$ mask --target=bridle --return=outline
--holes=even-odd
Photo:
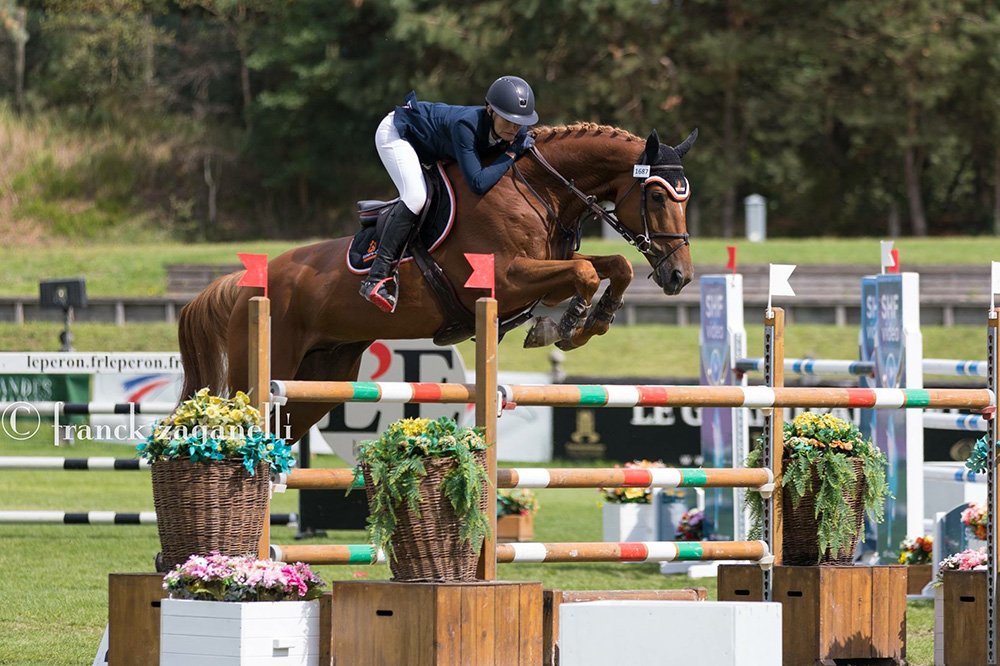
[[[588,209],[570,228],[563,225],[553,209],[529,184],[514,164],[514,174],[544,206],[550,219],[554,220],[560,227],[566,244],[574,252],[579,250],[583,219],[591,215],[600,218],[649,259],[654,272],[679,249],[690,244],[689,233],[659,232],[649,232],[646,208],[646,188],[651,183],[663,186],[674,201],[681,202],[689,199],[690,191],[687,179],[683,175],[683,168],[679,165],[645,165],[640,162],[633,170],[634,180],[610,210],[598,205],[596,196],[588,195],[577,188],[572,180],[564,177],[548,163],[534,145],[530,150],[532,158],[565,186],[567,190],[583,202]],[[638,184],[640,193],[640,215],[643,227],[642,234],[636,234],[618,221],[616,213],[624,201]],[[668,245],[669,251],[660,254],[652,248],[652,242],[657,239],[680,240],[678,245]],[[675,187],[661,175],[667,172],[682,173]]]

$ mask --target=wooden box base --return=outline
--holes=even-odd
[[[533,516],[529,514],[527,515],[507,515],[498,517],[497,522],[497,542],[501,543],[512,542],[527,542],[531,541],[534,535],[533,530]]]
[[[987,663],[987,571],[945,571],[943,575],[944,625],[944,663],[950,666],[980,666]]]
[[[905,664],[907,576],[904,566],[827,566],[793,567],[779,566],[773,568],[773,600],[782,603],[783,643],[783,663],[787,666],[803,666],[809,664],[835,664],[836,660],[863,659],[881,661],[865,663]],[[718,598],[722,601],[754,601],[763,599],[763,573],[757,565],[721,565],[718,578]]]
[[[561,604],[611,600],[647,600],[704,601],[707,597],[706,588],[685,588],[669,590],[600,590],[578,591],[547,589],[543,591],[543,666],[556,666],[559,662],[558,634],[559,626],[560,608]]]
[[[929,564],[923,564],[919,565],[906,565],[905,567],[907,574],[907,595],[918,595],[922,594],[923,588],[931,581],[933,574],[933,566]]]
[[[162,587],[163,574],[123,573],[111,573],[109,577],[108,609],[109,627],[108,660],[109,666],[158,666],[160,659],[160,602],[169,595]]]
[[[433,666],[474,664],[537,665],[542,664],[542,583],[502,582],[438,583],[402,583],[387,581],[347,581],[332,583],[330,602],[330,663],[335,666]]]

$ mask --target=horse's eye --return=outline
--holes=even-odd
[[[665,197],[662,192],[654,191],[651,195],[652,200],[657,204],[661,204],[665,203]]]

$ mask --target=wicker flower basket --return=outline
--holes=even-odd
[[[439,487],[447,473],[455,467],[455,460],[445,457],[429,457],[422,460],[427,473],[420,485],[420,517],[416,515],[404,505],[397,507],[397,522],[391,541],[396,556],[388,559],[394,580],[404,582],[458,582],[475,580],[479,553],[470,543],[462,541],[459,534],[459,521],[450,502]],[[367,498],[371,501],[375,491],[369,468],[362,465]],[[481,489],[479,510],[485,513],[487,506],[486,487]],[[475,451],[474,455],[476,462],[485,467],[486,459],[485,451]]]
[[[801,499],[797,507],[793,507],[792,494],[786,489],[782,493],[783,527],[783,564],[793,566],[832,565],[848,565],[852,563],[858,540],[863,530],[864,514],[864,500],[867,484],[863,469],[863,462],[858,459],[851,459],[855,474],[855,491],[853,497],[843,491],[854,513],[854,533],[847,547],[843,548],[836,554],[832,553],[828,547],[820,557],[818,539],[818,520],[815,514],[814,493],[820,488],[821,480],[814,464],[812,471],[812,493],[806,493]]]
[[[262,461],[253,477],[248,474],[241,459],[232,458],[219,461],[193,463],[186,459],[156,461],[152,466],[152,485],[164,570],[169,570],[182,563],[192,554],[206,555],[213,551],[232,556],[256,555],[267,513],[269,486],[269,464]]]

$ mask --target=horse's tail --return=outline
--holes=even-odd
[[[186,400],[203,387],[207,386],[212,394],[223,395],[228,391],[227,333],[231,314],[239,293],[237,283],[244,272],[239,271],[217,279],[182,309],[179,316],[178,335],[184,378],[181,400]]]

